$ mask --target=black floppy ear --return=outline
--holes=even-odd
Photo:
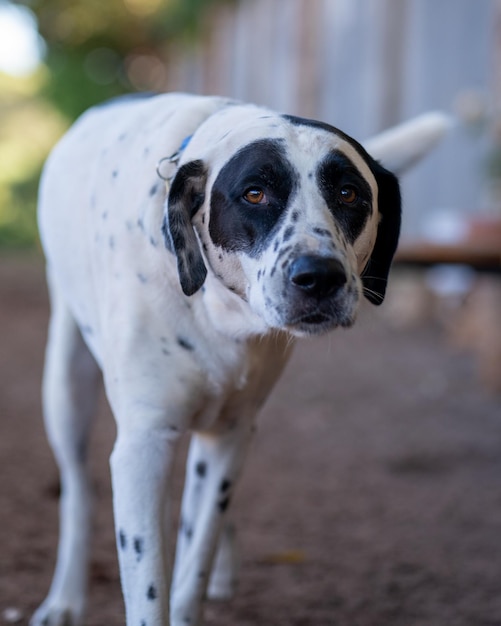
[[[172,250],[176,256],[180,283],[183,291],[186,295],[191,296],[202,287],[207,274],[207,270],[200,250],[199,243],[192,224],[192,218],[203,203],[205,198],[206,169],[202,160],[196,160],[185,164],[180,168],[173,179],[166,204],[166,210],[162,229],[166,246]]]
[[[379,306],[384,300],[388,276],[393,257],[397,247],[400,232],[401,220],[401,195],[398,180],[395,175],[384,168],[371,157],[369,164],[378,184],[378,206],[380,218],[376,241],[370,258],[362,275],[365,297],[372,303]]]

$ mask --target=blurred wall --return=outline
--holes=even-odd
[[[222,94],[304,116],[316,117],[340,127],[361,140],[385,128],[429,109],[439,109],[469,118],[470,125],[459,124],[437,151],[403,180],[405,207],[404,234],[418,234],[434,211],[443,210],[464,214],[500,211],[501,200],[492,196],[486,174],[486,161],[493,146],[492,121],[489,116],[495,106],[496,44],[500,37],[501,0],[240,0],[214,10],[205,23],[201,42],[170,50],[168,89]]]

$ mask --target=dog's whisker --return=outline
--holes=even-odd
[[[384,295],[364,286],[363,291],[364,295],[368,296],[369,295],[373,297],[375,299],[380,302],[383,302],[384,298]]]

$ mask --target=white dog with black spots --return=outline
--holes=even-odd
[[[45,254],[52,309],[43,384],[43,404],[47,433],[60,468],[62,488],[60,537],[56,570],[48,596],[31,620],[32,626],[74,626],[82,622],[86,594],[92,498],[87,469],[88,438],[101,374],[118,429],[111,461],[116,536],[127,626],[200,625],[204,596],[230,597],[235,581],[233,540],[224,529],[224,520],[251,441],[256,416],[290,356],[294,338],[352,325],[363,296],[378,305],[383,299],[400,227],[400,194],[397,179],[350,137],[328,125],[221,98],[173,94],[120,99],[86,112],[53,150],[44,171],[40,188],[39,225]],[[369,142],[374,156],[399,168],[427,151],[442,133],[446,122],[439,116],[424,117]],[[175,562],[168,555],[172,513],[170,487],[173,460],[180,437],[189,430],[191,435]],[[167,187],[158,175],[171,179]],[[162,175],[164,165],[174,171]]]

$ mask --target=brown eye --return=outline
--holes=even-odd
[[[356,189],[351,186],[343,186],[340,191],[341,200],[346,204],[352,204],[358,199],[358,195]]]
[[[266,197],[263,191],[257,188],[255,189],[250,189],[244,193],[244,199],[250,203],[255,205],[260,204],[264,204],[266,201]]]

